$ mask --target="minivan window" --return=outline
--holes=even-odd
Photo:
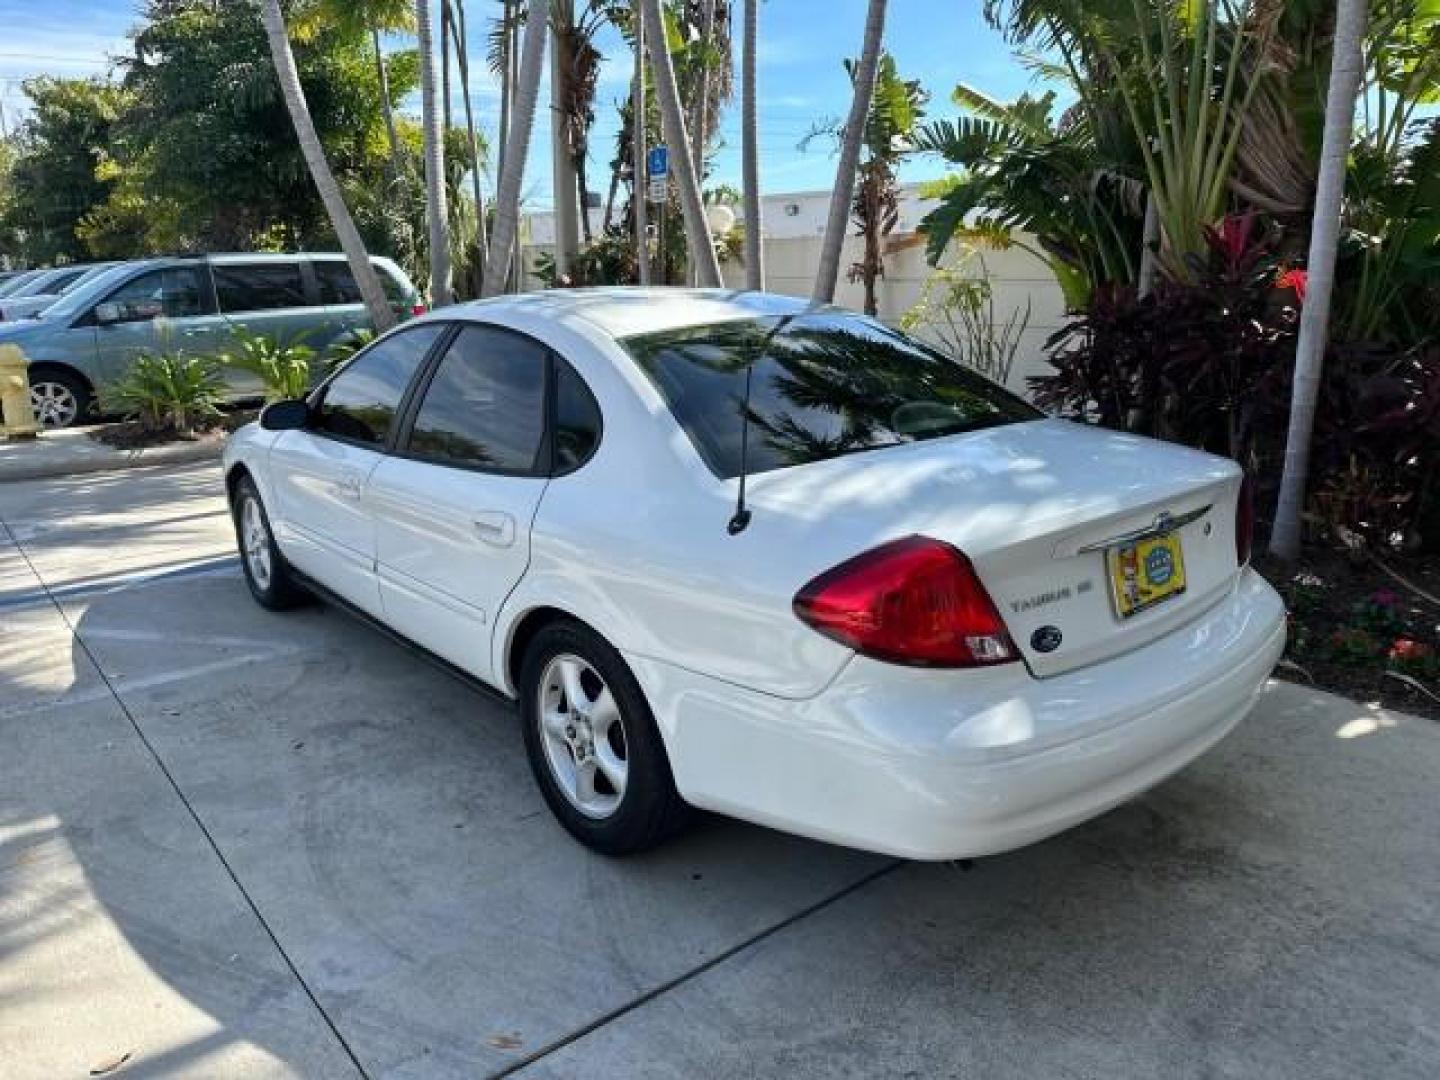
[[[545,434],[545,386],[548,351],[537,342],[514,333],[478,326],[467,326],[448,348],[427,388],[408,439],[407,453],[429,460],[502,472],[530,472],[535,469]]]
[[[292,262],[266,262],[250,264],[213,264],[213,272],[220,311],[230,313],[259,311],[310,306],[304,287],[299,264]]]
[[[347,263],[340,261],[315,261],[313,265],[319,287],[321,303],[329,305],[360,304],[363,300],[359,288]],[[375,263],[374,268],[387,298],[393,304],[402,304],[406,299],[403,287],[383,266]]]
[[[203,309],[197,271],[192,267],[169,267],[142,273],[106,296],[103,302],[115,305],[119,313],[118,322],[145,322],[160,318],[177,318],[198,316],[203,313]]]
[[[750,390],[748,471],[757,473],[884,446],[926,440],[999,425],[1041,418],[1043,414],[1016,396],[939,353],[869,319],[843,313],[822,312],[791,317],[768,317],[666,331],[627,339],[623,343],[655,386],[707,465],[720,478],[739,476],[747,365],[754,364]]]
[[[431,348],[445,331],[444,324],[432,323],[400,331],[381,340],[361,352],[324,387],[317,411],[315,429],[355,442],[380,445],[386,441],[409,383]]]

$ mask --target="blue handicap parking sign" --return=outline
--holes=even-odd
[[[652,178],[668,175],[668,147],[661,145],[650,148],[647,158],[647,171]]]

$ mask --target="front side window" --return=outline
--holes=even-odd
[[[229,313],[261,311],[310,306],[310,302],[306,295],[299,263],[264,262],[251,264],[220,264],[212,266],[220,311]]]
[[[500,472],[528,473],[537,469],[545,435],[545,387],[548,352],[541,344],[516,334],[480,326],[468,326],[458,334],[435,371],[414,421],[406,452],[428,460]]]
[[[823,460],[852,452],[952,435],[992,426],[1040,418],[1044,415],[1019,398],[945,356],[871,320],[842,313],[822,312],[791,317],[768,317],[666,331],[627,339],[622,343],[656,387],[705,462],[719,478],[740,475],[746,370],[753,363],[749,401],[750,426],[747,468],[752,473]]]
[[[429,351],[446,329],[437,322],[405,330],[383,339],[362,352],[324,387],[318,406],[314,429],[348,440],[369,445],[383,445],[388,437],[408,385]]]
[[[179,318],[203,315],[199,278],[194,267],[171,267],[143,273],[115,290],[96,309],[108,306],[107,322],[145,322],[160,318]]]

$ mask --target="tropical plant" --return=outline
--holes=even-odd
[[[863,244],[863,257],[848,268],[847,280],[864,284],[864,311],[872,317],[878,314],[877,282],[884,276],[884,244],[899,220],[898,166],[911,149],[928,97],[918,80],[901,80],[892,55],[883,52],[879,63],[869,112],[864,127],[851,215]],[[839,141],[843,134],[833,123],[817,126],[801,143],[802,149],[814,136],[827,133]],[[855,62],[846,60],[845,67],[853,81],[859,74]]]
[[[921,222],[930,263],[938,265],[948,244],[956,239],[997,249],[1020,247],[1044,261],[1052,271],[1071,310],[1084,310],[1091,293],[1099,288],[1133,284],[1137,276],[1144,197],[1139,183],[1109,163],[1096,140],[1096,127],[1072,112],[1058,120],[1053,119],[1054,91],[1004,104],[963,83],[952,91],[952,101],[969,113],[955,120],[939,120],[920,126],[914,139],[917,150],[938,154],[961,171],[924,189],[940,202]]]
[[[981,250],[968,246],[926,277],[918,302],[901,316],[901,328],[937,344],[943,351],[1000,385],[1007,385],[1031,314],[1031,305],[1028,298],[1023,307],[1015,307],[1002,319],[997,312],[992,281]]]
[[[391,85],[390,68],[396,57],[386,56],[380,35],[413,31],[415,11],[410,0],[305,0],[297,9],[291,21],[291,35],[297,42],[310,43],[322,36],[326,28],[337,26],[348,36],[363,35],[370,41],[380,93],[379,103],[384,122],[392,181],[403,172],[407,150],[400,137]],[[418,59],[412,50],[404,54],[407,64]]]
[[[155,433],[166,432],[187,438],[219,418],[223,387],[215,360],[185,355],[180,352],[143,353],[137,358],[123,378],[101,389],[100,399],[103,408],[138,422],[145,431]]]
[[[316,351],[304,343],[305,333],[285,340],[242,330],[236,330],[233,348],[222,353],[217,359],[221,366],[249,373],[259,379],[264,387],[267,401],[286,400],[304,397],[312,387]]]
[[[494,223],[485,265],[482,295],[493,296],[500,292],[508,278],[518,232],[520,190],[532,132],[544,55],[549,0],[530,0],[510,120],[510,127],[505,136],[502,167],[496,195]]]
[[[851,207],[861,146],[878,70],[886,12],[886,0],[869,0],[861,53],[852,78],[853,90],[851,106],[840,145],[835,180],[822,241],[812,299],[820,304],[833,302],[839,271],[840,259],[847,229],[847,217]]]
[[[374,326],[383,331],[394,325],[396,320],[374,267],[332,171],[310,113],[291,48],[279,0],[262,0],[261,12],[277,78],[308,169],[334,229]]]

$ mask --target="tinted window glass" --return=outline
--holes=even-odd
[[[226,312],[246,312],[308,306],[310,302],[305,294],[299,265],[295,263],[268,262],[266,263],[213,265],[213,271],[220,310]]]
[[[749,472],[755,473],[883,446],[929,439],[1043,416],[1037,409],[954,361],[875,322],[855,316],[825,313],[791,319],[767,318],[684,329],[629,339],[624,343],[657,388],[707,464],[722,479],[740,474],[741,424],[747,365],[754,359],[750,404]]]
[[[144,273],[116,289],[102,302],[117,306],[119,322],[143,322],[163,317],[170,318],[193,317],[203,313],[197,270],[192,267],[172,267]]]
[[[326,386],[318,411],[317,429],[363,443],[382,444],[386,440],[409,382],[431,347],[444,331],[444,324],[430,324],[398,333],[379,342],[362,352]]]
[[[320,291],[321,303],[336,305],[363,303],[363,299],[348,264],[340,261],[317,261],[313,263]],[[405,292],[399,282],[381,266],[376,265],[375,269],[387,298],[394,304],[401,304],[405,299]]]
[[[554,471],[560,475],[578,468],[590,458],[599,442],[601,431],[601,415],[595,399],[581,378],[564,361],[556,361],[555,415],[555,452]]]
[[[544,437],[544,400],[547,351],[536,342],[512,333],[472,326],[463,330],[448,350],[427,389],[409,438],[408,452],[430,459],[500,471],[533,471]]]

